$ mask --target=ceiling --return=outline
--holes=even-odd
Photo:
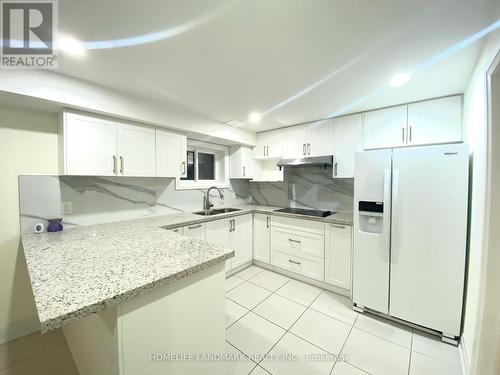
[[[260,131],[337,115],[427,98],[464,92],[482,47],[482,39],[436,61],[431,59],[496,21],[500,17],[499,0],[258,0],[158,0],[138,1],[67,0],[59,2],[59,32],[72,35],[85,42],[116,40],[103,49],[89,49],[85,57],[61,56],[58,70],[64,74],[137,95],[167,102],[215,121],[246,120],[250,112],[257,111],[264,114],[262,123],[244,126],[251,130]],[[409,83],[399,88],[383,89],[392,75],[402,71],[415,71]],[[89,48],[102,47],[103,43],[88,43]],[[117,47],[129,43],[139,43],[132,46]],[[139,36],[143,38],[122,40]]]

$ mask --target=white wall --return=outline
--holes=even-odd
[[[0,220],[0,343],[20,335],[29,333],[38,328],[35,306],[22,250],[20,246],[20,236],[18,190],[18,175],[25,174],[58,174],[58,158],[57,135],[58,120],[56,115],[42,112],[3,107],[0,106],[0,169],[1,173],[0,194],[1,199]]]
[[[255,132],[229,126],[201,116],[179,105],[164,100],[160,101],[153,98],[143,98],[108,89],[70,77],[48,71],[34,70],[2,70],[0,74],[0,90],[9,93],[22,95],[55,103],[61,106],[107,115],[157,126],[161,126],[182,131],[194,132],[206,136],[207,142],[213,138],[227,140],[233,143],[238,143],[255,146],[256,138]]]
[[[473,369],[476,365],[476,357],[477,345],[476,338],[479,320],[481,293],[481,279],[484,272],[484,263],[485,255],[483,251],[484,243],[485,208],[487,157],[487,107],[486,84],[486,73],[500,47],[500,31],[490,35],[486,43],[482,54],[464,96],[464,133],[466,141],[470,144],[473,160],[471,205],[470,214],[470,239],[467,295],[464,326],[463,343],[469,364]]]

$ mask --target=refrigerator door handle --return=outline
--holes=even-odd
[[[391,203],[391,189],[392,169],[385,169],[384,174],[384,190],[383,194],[384,204],[386,208],[384,210],[384,234],[387,240],[386,247],[384,248],[389,249],[389,252],[383,254],[384,262],[390,262],[390,236],[391,236],[390,229],[390,225],[387,224],[391,222],[391,209],[390,211]]]
[[[399,170],[395,169],[393,170],[392,185],[392,193],[391,216],[392,227],[391,234],[391,263],[396,264],[398,263],[398,249],[400,245],[399,238],[397,232],[394,227],[396,225],[397,221],[396,213],[398,208],[399,198]]]

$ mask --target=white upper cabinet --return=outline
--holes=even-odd
[[[354,114],[356,115],[345,116],[333,119],[333,132],[332,145],[334,158],[333,175],[334,178],[354,178],[354,158],[355,152],[362,151],[362,114]]]
[[[112,120],[64,111],[61,116],[60,133],[60,158],[64,174],[71,175],[110,176],[139,176],[152,177],[157,176],[174,177],[181,176],[186,170],[185,160],[186,156],[186,137],[150,127],[119,122]],[[157,140],[157,131],[159,135]]]
[[[116,137],[116,122],[66,112],[62,114],[61,133],[61,159],[63,163],[62,168],[64,174],[71,175],[111,176],[115,175],[117,166]]]
[[[307,135],[306,150],[307,156],[323,156],[332,155],[333,151],[332,144],[332,139],[333,121],[330,119],[312,123],[307,126]]]
[[[307,139],[307,127],[304,125],[297,125],[285,129],[285,138],[284,157],[288,158],[292,158],[305,157],[307,153],[306,147]]]
[[[332,120],[328,119],[304,125],[293,126],[285,129],[285,157],[292,158],[332,155],[333,151],[332,146]]]
[[[252,179],[252,167],[253,163],[252,152],[251,148],[246,146],[234,146],[230,148],[230,172],[229,177],[235,179]]]
[[[461,133],[461,124],[462,100],[461,96],[452,96],[429,100],[416,103],[367,112],[364,115],[364,149],[387,148],[405,146],[458,142],[462,140]]]
[[[139,126],[129,124],[117,123],[117,153],[119,160],[119,174],[125,176],[155,176],[156,172],[155,163],[155,128]]]
[[[156,129],[156,176],[161,177],[185,177],[187,173],[187,140],[186,136],[173,133],[160,129]]]
[[[404,146],[406,144],[407,126],[407,105],[400,106],[371,111],[364,113],[364,149],[368,149],[387,148]]]
[[[462,100],[461,96],[453,96],[411,104],[408,105],[408,145],[417,145],[441,143],[456,142],[461,141],[461,105]]]
[[[257,144],[253,151],[253,159],[277,158],[281,158],[283,155],[284,135],[284,131],[280,129],[257,133]]]

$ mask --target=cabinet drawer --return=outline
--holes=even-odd
[[[316,234],[324,235],[324,223],[310,220],[301,219],[272,215],[272,227],[278,227],[285,228],[307,232],[318,233]]]
[[[307,259],[287,254],[277,251],[273,251],[272,258],[272,264],[277,267],[281,268],[288,271],[294,272],[307,277],[318,280],[323,281],[324,277],[324,264],[323,259],[319,258]]]
[[[302,232],[285,228],[273,227],[272,230],[272,247],[273,251],[278,251],[292,255],[301,257],[306,256],[311,256],[320,258],[324,258],[324,236],[319,234],[314,233]]]

